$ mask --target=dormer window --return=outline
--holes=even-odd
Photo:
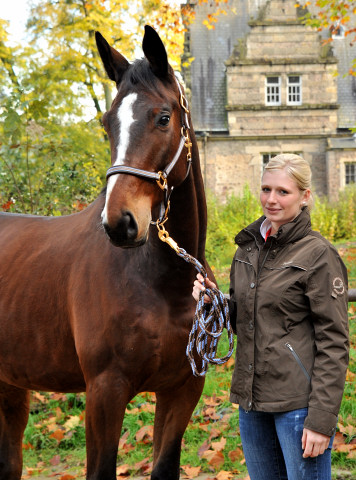
[[[333,39],[341,39],[345,37],[345,27],[341,24],[338,22],[337,24],[333,25],[330,27],[331,33]]]
[[[265,99],[266,105],[271,105],[276,106],[281,105],[281,78],[278,76],[270,76],[266,77],[266,82]]]

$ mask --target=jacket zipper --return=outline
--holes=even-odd
[[[260,269],[259,268],[257,275],[257,279],[255,280],[258,280],[262,270],[264,266],[266,261],[272,245],[272,242],[269,246],[265,256],[261,264]],[[257,285],[257,282],[256,283]]]
[[[308,380],[309,383],[311,380],[311,378],[308,372],[304,366],[301,360],[298,355],[295,351],[290,343],[285,343],[285,345],[291,352],[301,369]]]

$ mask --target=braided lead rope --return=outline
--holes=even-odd
[[[186,350],[186,354],[191,365],[194,376],[205,376],[209,363],[217,365],[225,363],[231,356],[233,352],[234,341],[232,328],[230,322],[228,303],[226,298],[220,290],[216,288],[206,288],[204,292],[200,292],[199,299],[197,303],[193,324],[189,337]],[[177,247],[175,250],[177,254],[187,262],[192,264],[203,277],[207,279],[207,274],[203,266],[198,260],[187,253],[184,249]],[[229,343],[229,349],[227,354],[221,358],[217,358],[217,350],[218,342],[225,326],[227,330]],[[199,370],[196,365],[193,354],[194,346],[202,361],[201,369]],[[211,299],[211,303],[207,305],[204,301],[205,293]]]

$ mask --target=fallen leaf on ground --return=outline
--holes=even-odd
[[[145,443],[151,442],[153,439],[153,426],[151,425],[145,425],[138,430],[135,437],[137,442],[139,442],[141,441]]]
[[[238,448],[229,452],[228,455],[229,458],[232,462],[236,462],[243,457],[243,453],[242,449],[238,447]]]
[[[201,458],[205,451],[209,450],[209,446],[207,442],[208,441],[204,441],[204,442],[201,446],[198,451],[198,456]]]
[[[64,432],[62,430],[58,429],[57,430],[53,432],[50,436],[50,438],[53,438],[57,440],[59,444],[59,442],[64,438]]]
[[[224,463],[225,459],[223,453],[221,452],[216,451],[212,450],[207,450],[202,456],[202,458],[205,458],[212,467],[216,469],[220,468],[223,463]]]
[[[49,463],[54,466],[59,465],[60,461],[61,461],[60,456],[61,455],[55,455],[54,457],[49,460]]]
[[[232,472],[228,471],[221,471],[217,474],[216,479],[217,480],[230,480],[234,477],[233,476]]]
[[[224,448],[226,444],[226,440],[223,436],[219,441],[215,442],[212,442],[211,445],[212,449],[216,451],[222,451]]]
[[[119,466],[116,468],[116,474],[119,475],[129,475],[130,473],[130,466],[128,464],[124,464]]]
[[[184,465],[186,466],[181,466],[181,468],[184,472],[184,473],[181,478],[192,479],[196,477],[197,477],[201,470],[201,468],[200,466],[194,467],[188,466],[190,465]]]

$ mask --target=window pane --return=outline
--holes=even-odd
[[[277,153],[271,152],[273,153],[268,153],[262,154],[262,161],[263,167],[265,167],[271,159],[277,155],[279,154]]]
[[[348,184],[356,183],[356,163],[346,163],[345,166],[345,183]]]
[[[279,77],[267,77],[267,83],[270,84],[278,84],[279,82]]]
[[[280,77],[266,77],[266,91],[265,96],[267,105],[280,105]]]
[[[287,97],[287,104],[292,105],[301,105],[302,101],[301,92],[301,77],[299,76],[290,76],[289,78],[288,76]]]

